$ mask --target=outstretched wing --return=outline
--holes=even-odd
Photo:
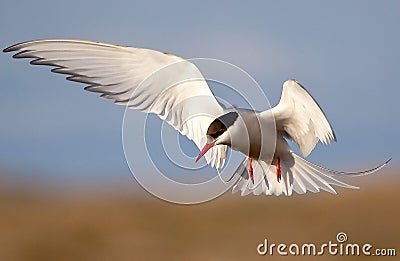
[[[73,81],[89,84],[84,90],[101,93],[101,97],[114,100],[116,104],[123,105],[149,113],[154,113],[190,139],[201,149],[205,143],[206,132],[210,123],[223,112],[223,108],[219,105],[201,73],[195,65],[184,59],[175,55],[167,54],[153,50],[121,46],[97,42],[76,40],[50,39],[25,42],[6,48],[3,52],[10,52],[17,51],[13,58],[33,58],[30,64],[54,66],[52,72],[70,75],[67,79]],[[208,163],[213,167],[222,168],[226,157],[227,146],[217,146],[205,155]]]
[[[323,112],[317,103],[307,91],[295,80],[289,80],[284,83],[281,98],[279,104],[271,109],[275,119],[277,127],[277,131],[282,131],[287,136],[296,142],[303,156],[308,156],[315,146],[318,140],[326,144],[336,140],[334,133],[332,130],[331,126]]]

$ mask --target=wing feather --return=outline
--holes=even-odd
[[[314,148],[318,141],[326,144],[336,140],[333,130],[325,115],[317,103],[307,91],[295,80],[288,80],[283,85],[282,95],[279,104],[272,109],[273,115],[274,115],[278,131],[282,131],[290,138],[296,142],[303,156],[307,157]]]
[[[31,64],[53,66],[52,72],[69,75],[67,80],[83,83],[88,85],[84,90],[100,93],[102,98],[114,100],[116,104],[123,105],[149,113],[154,113],[190,139],[200,148],[204,145],[207,128],[212,121],[224,111],[216,100],[203,76],[196,66],[183,58],[153,50],[122,46],[98,42],[78,40],[56,39],[50,39],[25,42],[5,48],[4,52],[18,52],[12,57],[17,58],[32,58]],[[223,165],[226,157],[227,146],[217,146],[205,155],[208,163],[220,169]]]
[[[254,172],[253,171],[254,185],[250,180],[248,172],[249,162],[247,157],[238,168],[235,174],[240,176],[233,188],[232,193],[241,191],[242,197],[251,193],[258,195],[262,193],[268,195],[282,195],[291,196],[293,191],[299,194],[304,194],[308,191],[315,193],[319,192],[323,190],[333,194],[338,194],[331,185],[352,189],[359,189],[357,187],[350,185],[337,179],[346,176],[359,176],[371,174],[381,169],[388,164],[389,160],[382,164],[369,170],[356,172],[344,172],[327,169],[309,162],[292,152],[290,152],[291,157],[281,162],[282,179],[277,182],[276,171],[276,165],[271,165],[259,160],[253,160]]]

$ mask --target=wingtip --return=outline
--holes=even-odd
[[[4,49],[3,48],[3,52],[7,53],[8,52],[18,51],[27,46],[33,43],[36,43],[46,41],[51,41],[64,40],[62,39],[39,39],[37,40],[33,40],[21,42],[10,46]]]
[[[4,49],[3,48],[3,52],[7,53],[8,52],[18,51],[20,50],[27,45],[30,45],[28,44],[41,41],[43,40],[33,40],[29,41],[26,41],[15,44],[12,45]]]
[[[13,48],[12,47],[14,46],[10,46],[4,49],[3,50],[4,53],[7,53],[13,51]]]
[[[4,53],[13,52],[13,51],[17,51],[20,49],[19,46],[24,43],[16,43],[18,44],[14,44],[4,49],[3,50]]]
[[[385,165],[387,165],[392,159],[393,158],[389,158],[384,164]]]
[[[335,130],[332,130],[333,140],[333,142],[337,142],[337,137],[334,131]]]

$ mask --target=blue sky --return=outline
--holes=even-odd
[[[195,2],[181,1],[157,2],[111,1],[5,1],[0,10],[1,49],[15,43],[33,39],[52,38],[86,39],[154,49],[177,54],[186,58],[201,57],[215,58],[230,62],[245,70],[258,81],[274,106],[279,100],[282,82],[295,77],[308,89],[325,111],[335,131],[338,142],[328,146],[318,145],[309,158],[313,162],[332,168],[352,170],[371,167],[393,156],[392,166],[399,166],[399,141],[395,138],[400,131],[398,118],[400,93],[397,81],[400,71],[399,1],[263,1],[238,5],[231,2],[199,1]],[[0,120],[0,173],[15,173],[16,177],[48,180],[56,182],[82,182],[88,180],[116,179],[123,181],[131,177],[124,158],[121,139],[121,130],[124,108],[98,98],[96,94],[82,91],[83,85],[66,81],[63,76],[49,73],[49,68],[29,65],[27,60],[13,60],[9,54],[2,54],[0,60]]]

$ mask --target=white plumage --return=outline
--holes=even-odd
[[[213,119],[222,113],[223,109],[216,100],[199,70],[191,63],[177,56],[147,49],[128,47],[89,41],[58,39],[31,41],[12,46],[4,50],[5,52],[18,51],[13,58],[35,58],[30,64],[41,65],[47,65],[57,67],[52,72],[72,75],[66,78],[72,81],[81,82],[89,85],[84,90],[101,93],[101,97],[114,100],[116,104],[122,105],[148,113],[154,113],[190,139],[200,148],[206,143],[205,132]],[[226,156],[227,146],[219,146],[212,149],[206,156],[207,161],[211,166],[219,168],[223,166]],[[197,115],[200,111],[204,115]],[[189,83],[186,79],[192,79]],[[202,102],[192,102],[197,100]]]
[[[272,112],[275,118],[277,126],[277,130],[286,132],[287,136],[293,139],[297,143],[303,156],[307,157],[313,149],[319,140],[326,144],[336,140],[331,127],[329,123],[321,109],[315,101],[301,85],[295,80],[289,80],[284,83],[281,98],[279,104],[273,108]]]
[[[331,185],[341,186],[347,188],[357,188],[335,179],[344,175],[365,175],[381,169],[387,162],[373,169],[364,172],[348,173],[329,170],[315,165],[294,154],[287,143],[286,138],[294,139],[304,157],[308,156],[318,142],[329,143],[336,139],[329,122],[316,102],[296,80],[288,80],[283,85],[282,95],[279,104],[270,110],[261,113],[242,111],[239,118],[243,120],[241,124],[232,121],[223,129],[223,133],[212,138],[208,132],[216,119],[226,113],[215,98],[201,73],[195,65],[180,57],[152,50],[88,41],[55,39],[24,42],[14,45],[4,50],[6,52],[18,51],[14,58],[33,58],[32,64],[53,66],[52,72],[70,75],[67,79],[88,84],[85,90],[100,93],[103,98],[114,100],[116,104],[122,105],[148,113],[154,113],[190,139],[202,150],[199,157],[204,154],[209,164],[217,168],[222,168],[224,164],[228,145],[250,156],[244,143],[246,126],[249,130],[250,139],[254,138],[262,146],[271,146],[270,139],[259,134],[268,123],[271,113],[275,120],[276,126],[276,148],[273,155],[260,155],[253,160],[253,183],[249,175],[250,162],[246,158],[235,173],[241,176],[233,188],[233,192],[240,191],[242,195],[253,194],[279,195],[283,194],[289,196],[295,191],[300,194],[325,190],[331,193],[336,193]],[[233,138],[243,143],[231,144]],[[282,175],[282,180],[277,179],[278,172]],[[259,122],[260,128],[253,128]],[[211,139],[214,143],[205,143]],[[267,160],[272,158],[272,164]]]

